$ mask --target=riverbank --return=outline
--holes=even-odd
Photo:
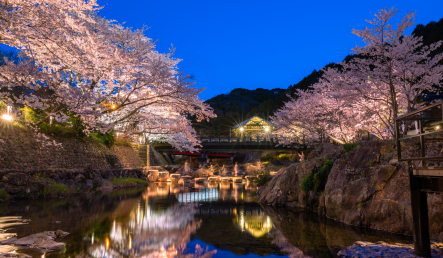
[[[149,184],[147,178],[146,173],[143,168],[129,169],[105,169],[101,170],[93,169],[90,166],[82,170],[76,169],[40,170],[0,170],[0,200],[5,201],[16,199],[32,199],[62,197],[77,193],[100,192],[109,192],[114,190],[135,187],[145,186]]]
[[[259,199],[262,204],[276,207],[280,206],[294,210],[300,209],[307,210],[350,225],[370,228],[408,235],[412,235],[412,217],[407,166],[404,162],[398,162],[395,151],[396,147],[392,141],[377,141],[373,140],[361,143],[346,151],[343,146],[338,146],[331,144],[323,144],[309,154],[306,161],[289,166],[283,173],[274,177],[268,185],[259,189]],[[428,194],[429,219],[431,237],[436,240],[443,241],[443,197],[438,194]],[[418,156],[419,146],[416,141],[408,143],[402,143],[402,148],[405,152],[405,156]],[[427,148],[428,156],[437,156],[443,146],[443,143],[430,142]],[[318,187],[316,191],[316,183],[321,183],[325,175],[324,188]],[[431,164],[437,167],[441,164]]]

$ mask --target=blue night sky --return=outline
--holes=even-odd
[[[138,28],[146,24],[150,28],[145,34],[157,41],[158,52],[168,52],[171,42],[176,48],[176,57],[184,60],[179,65],[179,69],[195,76],[198,88],[207,88],[200,96],[206,100],[219,94],[226,93],[235,88],[285,88],[296,83],[316,69],[320,69],[328,63],[341,61],[356,44],[362,44],[361,39],[351,33],[352,28],[364,28],[367,24],[364,20],[373,18],[373,13],[381,8],[394,6],[400,9],[394,20],[399,21],[406,12],[417,10],[416,23],[426,24],[431,21],[437,21],[443,18],[443,0],[430,1],[388,0],[356,1],[234,1],[230,0],[218,1],[194,1],[176,0],[162,1],[140,0],[97,0],[105,8],[99,12],[102,16],[122,22],[131,27]]]

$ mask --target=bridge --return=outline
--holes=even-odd
[[[157,143],[152,146],[144,144],[134,144],[133,147],[145,166],[149,166],[153,163],[154,155],[157,160],[163,159],[163,163],[174,164],[172,155],[182,155],[194,157],[217,158],[233,158],[234,156],[238,156],[238,152],[257,152],[264,151],[268,152],[277,151],[281,152],[288,151],[299,151],[307,149],[307,145],[295,143],[290,146],[286,146],[278,145],[278,140],[271,138],[230,138],[226,138],[219,137],[215,138],[207,138],[199,139],[202,146],[198,152],[182,152],[176,149],[168,143]]]
[[[234,152],[240,151],[244,152],[255,151],[294,151],[303,150],[307,149],[307,145],[295,143],[290,146],[286,146],[278,145],[278,141],[272,138],[268,139],[264,138],[254,138],[240,139],[238,138],[234,139],[217,137],[219,138],[206,138],[200,139],[202,147],[200,153],[217,152]],[[165,143],[157,143],[154,147],[156,151],[161,152],[171,152],[177,151],[174,147],[169,144]]]

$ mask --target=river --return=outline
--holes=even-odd
[[[37,257],[193,257],[197,253],[196,257],[276,257],[336,257],[337,252],[359,240],[372,242],[383,241],[390,243],[412,243],[412,237],[350,226],[321,217],[309,212],[296,212],[260,206],[257,202],[256,186],[251,184],[240,184],[230,183],[177,185],[164,183],[153,183],[148,188],[126,190],[104,194],[99,193],[76,196],[61,199],[39,200],[24,200],[2,204],[0,208],[0,240],[15,235],[19,238],[44,231],[61,229],[71,234],[60,240],[68,245],[63,248],[48,252],[23,248],[15,251]],[[0,246],[3,251],[9,246]]]

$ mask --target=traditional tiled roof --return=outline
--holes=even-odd
[[[234,126],[234,128],[242,127],[255,118],[259,118],[259,119],[264,121],[266,123],[271,126],[275,126],[276,125],[258,116],[254,116]]]

